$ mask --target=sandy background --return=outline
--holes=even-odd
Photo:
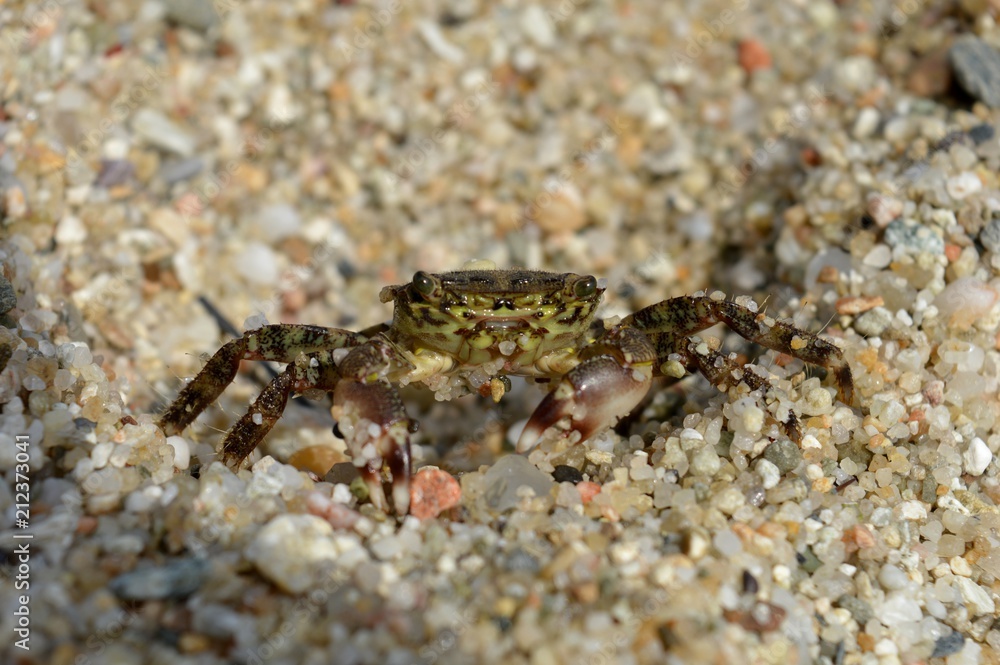
[[[1000,571],[996,480],[1000,227],[996,61],[954,64],[947,55],[961,34],[979,35],[973,49],[1000,47],[996,2],[507,2],[395,0],[389,3],[166,0],[94,3],[0,3],[0,303],[0,449],[3,575],[17,582],[16,533],[32,532],[28,604],[6,582],[0,592],[3,661],[21,663],[646,663],[994,663]],[[407,393],[410,412],[421,421],[415,456],[460,476],[463,503],[436,519],[398,523],[358,503],[341,476],[313,477],[286,464],[298,450],[343,461],[325,401],[290,407],[261,450],[274,459],[238,475],[213,462],[215,446],[268,376],[250,367],[184,437],[167,442],[153,423],[157,414],[228,337],[198,298],[204,298],[240,330],[268,320],[361,329],[390,317],[377,292],[422,271],[454,270],[473,257],[513,266],[593,274],[607,281],[603,316],[623,315],[664,298],[708,289],[767,301],[767,311],[837,341],[854,369],[859,398],[853,409],[834,402],[832,384],[800,362],[755,349],[720,329],[728,346],[767,367],[775,387],[765,396],[737,386],[722,394],[697,377],[656,391],[627,438],[609,434],[576,450],[544,450],[525,461],[509,456],[508,428],[526,417],[542,392],[520,387],[497,408],[486,399],[436,403],[425,393]],[[30,526],[22,531],[16,513],[19,451],[29,456]],[[806,438],[796,447],[769,416],[788,407],[803,416]],[[23,605],[30,607],[30,651],[9,645]],[[559,463],[578,470],[568,482],[552,480]],[[512,478],[536,490],[517,495]]]

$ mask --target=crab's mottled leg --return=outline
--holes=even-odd
[[[565,375],[553,391],[548,393],[533,413],[521,434],[517,446],[517,452],[526,452],[537,444],[547,429],[554,427],[566,435],[579,432],[581,441],[608,427],[635,408],[649,390],[656,358],[655,348],[642,333],[632,328],[617,327],[580,354],[585,359]]]
[[[723,388],[736,375],[753,390],[767,389],[767,381],[756,373],[750,366],[741,365],[733,356],[724,355],[695,338],[682,343],[676,353],[681,363],[688,372],[698,371],[713,385]],[[789,411],[788,419],[780,424],[789,438],[796,442],[801,441],[801,432],[796,415]]]
[[[664,301],[645,308],[627,317],[621,325],[634,327],[644,332],[655,346],[660,362],[664,364],[670,353],[686,353],[686,337],[721,322],[748,340],[768,348],[785,353],[809,363],[826,367],[834,373],[841,401],[850,406],[853,402],[853,381],[851,371],[839,348],[816,335],[749,309],[734,302],[702,296],[683,296]]]
[[[217,351],[194,379],[182,389],[178,396],[159,419],[159,425],[168,436],[178,433],[188,425],[206,408],[215,401],[235,377],[241,360],[261,360],[291,363],[301,354],[354,346],[366,341],[363,336],[345,330],[308,325],[288,324],[265,325],[256,330],[246,332],[241,338],[230,341]],[[280,376],[271,383],[290,381]]]
[[[390,486],[394,511],[401,515],[408,513],[410,498],[411,455],[409,437],[411,424],[398,393],[388,379],[391,374],[412,367],[387,339],[377,335],[366,343],[351,350],[340,364],[339,371],[342,378],[334,394],[333,412],[352,458],[368,488],[372,503],[381,510],[388,510],[385,487]]]
[[[258,446],[283,413],[290,394],[315,389],[331,392],[336,390],[341,378],[334,360],[334,350],[324,350],[311,353],[301,354],[264,388],[247,411],[227,433],[223,441],[222,452],[223,461],[231,466],[236,467]]]

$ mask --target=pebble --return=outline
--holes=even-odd
[[[236,260],[236,267],[240,274],[249,282],[268,286],[273,285],[277,282],[279,271],[277,255],[269,246],[258,242],[250,242]]]
[[[447,40],[437,22],[429,19],[420,19],[416,21],[418,33],[434,54],[446,61],[457,65],[462,63],[465,58],[464,51]]]
[[[944,253],[944,239],[928,227],[899,218],[892,221],[886,226],[884,240],[892,248],[900,247],[914,253],[925,252],[937,255]]]
[[[850,315],[856,315],[880,306],[884,305],[884,299],[880,296],[847,296],[837,300],[835,306],[839,314]]]
[[[917,96],[931,98],[945,94],[952,82],[952,69],[948,59],[947,50],[939,48],[933,50],[922,57],[916,62],[907,79],[907,88]]]
[[[169,160],[162,165],[158,174],[161,179],[169,185],[179,182],[189,180],[198,175],[204,168],[204,161],[201,157],[196,156],[188,158]]]
[[[963,89],[973,97],[993,108],[1000,108],[1000,53],[984,41],[973,35],[967,34],[956,40],[949,52],[949,58],[957,80]]]
[[[279,203],[266,206],[260,209],[254,219],[255,227],[270,244],[298,233],[302,226],[301,216],[296,208],[286,203]]]
[[[128,601],[147,601],[185,598],[199,589],[208,578],[212,566],[207,560],[198,558],[187,558],[173,561],[161,566],[142,566],[130,572],[122,574],[109,581],[109,588],[118,598]]]
[[[587,220],[581,195],[578,189],[573,184],[567,184],[560,187],[551,195],[546,192],[545,196],[539,195],[529,208],[534,220],[542,230],[548,233],[566,233],[579,230],[586,224]]]
[[[546,49],[552,47],[556,42],[556,35],[553,24],[546,15],[544,9],[538,5],[532,5],[527,7],[522,16],[521,26],[527,36],[538,46]]]
[[[79,244],[85,241],[88,235],[87,229],[82,220],[78,217],[74,215],[65,215],[56,226],[55,235],[56,242],[63,246]]]
[[[874,617],[874,611],[869,603],[854,596],[844,595],[837,600],[837,605],[849,611],[851,615],[858,624],[863,626]]]
[[[287,592],[296,594],[305,592],[315,584],[318,572],[324,563],[331,563],[337,560],[339,552],[333,541],[333,529],[328,522],[314,515],[300,514],[283,514],[275,517],[257,532],[245,553],[246,558],[266,577]]]
[[[746,73],[751,74],[756,71],[770,69],[772,66],[772,59],[770,53],[765,45],[761,42],[755,39],[745,39],[738,44],[738,60],[741,67]]]
[[[484,477],[486,501],[492,509],[501,512],[517,506],[520,501],[518,492],[521,487],[530,487],[537,496],[547,496],[555,484],[551,476],[541,471],[521,455],[511,454],[500,458],[486,473]]]
[[[860,140],[868,138],[874,133],[877,128],[881,118],[879,111],[872,107],[865,107],[859,111],[852,129],[852,134],[854,138]]]
[[[424,467],[418,471],[411,480],[410,492],[411,496],[410,513],[419,519],[430,519],[459,504],[461,497],[461,488],[459,484],[451,474],[439,469],[431,467]]]
[[[885,600],[876,608],[875,616],[884,626],[892,627],[903,623],[919,621],[923,615],[919,606],[907,593],[900,591],[892,591],[886,594]]]
[[[985,318],[997,301],[1000,296],[995,290],[975,277],[962,277],[948,284],[937,296],[934,300],[934,304],[937,308],[940,316],[953,328],[961,331],[969,329],[975,322]]]
[[[196,143],[193,137],[160,111],[149,108],[142,108],[135,112],[131,122],[133,131],[140,137],[152,145],[183,157],[191,157],[195,150]]]
[[[765,490],[773,488],[780,482],[781,476],[781,472],[775,464],[766,459],[759,459],[755,465],[756,472],[761,477],[762,485]]]
[[[174,452],[174,459],[173,464],[176,469],[181,470],[187,469],[190,463],[190,447],[186,439],[180,436],[171,436],[166,439],[166,443],[172,447]]]
[[[15,291],[9,280],[3,274],[0,270],[0,315],[5,314],[13,309],[17,306],[17,299]]]
[[[572,466],[566,465],[555,465],[553,472],[553,479],[557,482],[569,482],[574,484],[577,484],[584,480],[584,476],[580,470]]]
[[[987,614],[993,614],[996,608],[993,600],[987,591],[967,577],[955,577],[954,582],[972,617]]]
[[[884,228],[891,222],[899,218],[904,209],[904,205],[902,201],[896,197],[880,195],[873,195],[868,198],[866,205],[866,210],[879,228]]]
[[[949,178],[946,183],[946,190],[951,197],[955,200],[962,200],[975,193],[979,192],[982,188],[982,182],[976,174],[969,172],[965,172]]]
[[[980,241],[986,249],[994,253],[1000,253],[1000,218],[995,218],[988,222],[980,232],[979,237]]]
[[[981,476],[989,466],[993,459],[993,455],[986,443],[979,437],[974,437],[963,455],[963,460],[965,472],[972,476]]]
[[[588,481],[584,481],[577,484],[577,489],[581,497],[582,502],[585,504],[589,503],[592,499],[600,493],[602,488],[599,484]]]
[[[882,587],[889,590],[897,590],[905,588],[908,584],[910,580],[906,574],[896,566],[891,564],[884,564],[881,569],[878,576],[878,580]]]
[[[205,31],[219,23],[219,13],[216,8],[227,8],[226,3],[206,3],[199,0],[165,0],[164,5],[166,16],[177,23],[199,31]]]
[[[990,140],[995,136],[996,132],[993,126],[989,124],[983,123],[972,128],[968,131],[968,135],[975,145],[980,145]]]
[[[930,658],[943,658],[957,653],[962,650],[965,642],[965,636],[961,633],[957,631],[951,631],[946,635],[939,638],[935,641],[934,648]]]
[[[310,472],[321,478],[325,477],[336,464],[345,461],[345,456],[330,445],[315,445],[301,448],[291,455],[288,459],[288,464],[298,469]]]
[[[890,264],[892,257],[892,253],[889,247],[883,244],[876,244],[862,260],[865,265],[877,268],[885,268]]]
[[[891,312],[884,307],[877,307],[861,314],[854,322],[854,328],[858,333],[867,337],[876,337],[881,335],[889,326],[893,320],[893,316]]]
[[[708,477],[714,476],[721,468],[721,460],[718,454],[712,446],[704,445],[695,451],[691,458],[690,471],[692,475]]]
[[[788,439],[779,439],[768,445],[764,452],[764,458],[775,466],[780,474],[784,474],[793,470],[798,466],[802,459],[802,452],[795,443]]]

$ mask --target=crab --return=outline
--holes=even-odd
[[[765,387],[767,379],[693,335],[721,322],[747,340],[831,370],[842,402],[853,403],[853,375],[839,347],[824,339],[721,296],[699,294],[676,297],[646,307],[615,323],[594,318],[604,290],[593,275],[474,267],[434,275],[418,270],[410,283],[382,288],[380,302],[394,302],[393,320],[358,332],[303,324],[271,324],[247,332],[219,349],[162,415],[158,422],[168,436],[182,431],[231,384],[243,359],[287,363],[224,437],[221,456],[226,463],[237,468],[262,441],[283,412],[290,394],[319,390],[333,393],[332,412],[353,462],[367,486],[372,503],[381,511],[409,512],[411,467],[410,436],[417,424],[408,417],[395,385],[426,384],[442,400],[477,391],[499,401],[509,388],[509,375],[527,377],[553,386],[528,419],[515,448],[524,454],[545,438],[567,437],[572,442],[584,441],[605,430],[636,408],[657,376],[679,377],[698,370],[720,388],[740,379],[753,389]],[[798,428],[793,415],[784,425],[794,438]]]

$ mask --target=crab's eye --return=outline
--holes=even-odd
[[[581,298],[589,297],[595,294],[597,286],[596,279],[592,276],[587,276],[577,281],[574,286],[574,293],[576,297]]]
[[[436,286],[435,280],[429,275],[423,271],[419,271],[415,273],[412,282],[413,286],[420,295],[427,297],[433,294]]]

